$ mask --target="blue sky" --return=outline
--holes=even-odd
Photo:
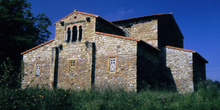
[[[110,21],[142,16],[154,14],[164,13],[168,13],[172,12],[175,19],[178,25],[184,36],[184,48],[196,51],[210,62],[206,65],[207,78],[220,81],[220,45],[219,47],[220,37],[219,33],[220,31],[220,0],[28,0],[32,5],[32,11],[35,15],[39,13],[45,13],[50,19],[54,23],[72,12],[76,9],[79,11],[85,12],[98,15]],[[53,24],[49,29],[52,33],[50,39],[53,39],[55,34],[55,27]]]

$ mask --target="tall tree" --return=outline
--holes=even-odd
[[[21,57],[20,53],[35,46],[44,42],[47,41],[51,33],[47,30],[47,27],[51,25],[51,22],[47,16],[43,13],[36,16],[35,17],[33,13],[31,13],[31,4],[25,0],[0,0],[0,65],[8,56],[11,60],[15,67],[20,67],[21,61]]]

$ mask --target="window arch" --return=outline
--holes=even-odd
[[[80,26],[79,29],[79,39],[77,40],[81,41],[82,39],[82,26]]]
[[[75,42],[77,39],[77,27],[75,26],[73,26],[72,33],[72,42]]]

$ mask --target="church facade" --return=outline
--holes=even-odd
[[[56,27],[55,34],[55,38],[38,46],[21,53],[23,55],[24,69],[24,75],[22,83],[22,88],[31,87],[41,87],[56,88],[80,90],[84,89],[88,90],[94,88],[104,88],[108,87],[117,88],[122,88],[129,91],[139,91],[146,87],[156,88],[159,87],[166,87],[175,89],[180,93],[192,92],[196,89],[196,85],[200,82],[206,80],[206,68],[205,66],[208,61],[195,51],[189,50],[183,48],[183,36],[172,14],[172,13],[157,14],[109,22],[100,16],[79,11],[75,11],[55,23]]]

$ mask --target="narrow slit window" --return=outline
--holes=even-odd
[[[67,42],[71,41],[70,40],[71,35],[71,31],[69,27],[67,31],[67,35],[66,38],[67,36],[66,41]]]
[[[76,71],[76,60],[70,60],[69,63],[69,73],[75,73]]]
[[[83,32],[82,27],[81,25],[79,28],[79,39],[77,40],[81,41],[82,39],[82,30]]]
[[[72,32],[72,42],[75,42],[77,39],[77,28],[78,27],[74,26]]]
[[[111,72],[115,72],[116,70],[116,58],[110,58],[109,64],[110,62],[109,67],[109,71]]]
[[[35,75],[38,76],[40,75],[40,69],[41,65],[40,64],[36,64],[36,66]]]

